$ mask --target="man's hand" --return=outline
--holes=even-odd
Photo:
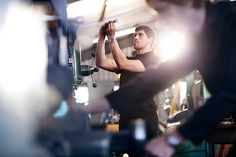
[[[145,148],[146,150],[149,154],[154,156],[155,157],[170,157],[174,154],[175,150],[167,144],[164,136],[157,139],[157,138],[150,140],[147,144]]]
[[[145,148],[148,153],[155,156],[160,157],[170,157],[174,154],[175,150],[180,144],[184,142],[184,138],[183,136],[179,134],[177,130],[174,130],[174,131],[166,135],[161,137],[158,139],[153,139],[147,143],[146,147]]]
[[[107,36],[110,37],[115,37],[116,30],[115,25],[116,24],[112,21],[109,21],[108,24],[108,29]]]
[[[112,21],[107,22],[101,26],[99,33],[99,37],[104,37],[104,39],[106,35],[109,37],[115,37],[116,30],[114,22],[115,24],[116,20]]]
[[[104,33],[105,25],[106,24],[102,25],[99,31],[99,38],[105,40],[106,33],[105,35]]]

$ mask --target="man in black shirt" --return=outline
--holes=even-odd
[[[140,25],[136,27],[133,39],[133,45],[135,50],[134,56],[130,57],[126,57],[120,48],[115,38],[115,34],[116,30],[115,27],[114,22],[110,21],[110,22],[104,24],[101,28],[99,32],[99,38],[97,47],[96,62],[97,66],[109,71],[115,72],[121,74],[120,79],[120,87],[124,86],[128,82],[138,75],[146,70],[156,66],[158,62],[157,56],[155,54],[153,50],[155,38],[155,32],[149,27],[145,25]],[[131,121],[140,118],[144,119],[147,123],[148,138],[157,137],[159,133],[158,124],[157,107],[153,98],[150,98],[141,105],[137,105],[133,108],[119,109],[117,110],[120,115],[119,127],[121,130],[129,127]],[[108,44],[114,58],[107,58],[105,54],[105,36],[109,37],[108,38]],[[132,95],[131,91],[128,95]]]
[[[179,79],[187,75],[195,69],[199,70],[203,78],[207,88],[212,95],[199,110],[197,110],[189,120],[175,131],[161,138],[152,140],[146,145],[146,149],[151,155],[169,157],[175,152],[175,148],[186,139],[191,141],[196,144],[200,142],[216,129],[218,123],[222,121],[225,117],[229,117],[230,114],[236,111],[236,46],[235,42],[236,36],[236,2],[232,1],[226,1],[213,4],[203,2],[201,7],[200,0],[191,1],[173,0],[147,0],[151,7],[158,11],[160,20],[166,21],[171,25],[192,34],[194,41],[193,47],[189,54],[180,60],[170,61],[161,65],[156,69],[152,69],[145,72],[114,93],[108,94],[105,98],[92,103],[85,110],[89,111],[94,106],[101,111],[112,107],[118,109],[124,106],[141,103],[148,99],[156,93],[164,89]],[[235,143],[228,156],[236,156]],[[128,94],[132,91],[132,96]],[[122,103],[122,106],[117,105]],[[138,81],[139,86],[136,85]]]

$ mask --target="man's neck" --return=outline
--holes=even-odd
[[[148,49],[135,50],[137,51],[137,55],[141,55],[146,53],[149,52],[153,51],[154,50],[150,48]]]

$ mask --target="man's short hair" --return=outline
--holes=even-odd
[[[143,30],[147,35],[149,39],[151,37],[155,40],[156,35],[154,30],[150,27],[146,25],[140,25],[136,27],[135,30],[136,31],[138,31]]]

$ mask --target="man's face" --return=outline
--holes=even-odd
[[[140,50],[146,48],[146,47],[151,45],[151,38],[148,38],[147,34],[143,31],[145,30],[138,30],[140,31],[136,31],[134,34],[133,39],[133,45],[136,50]]]

